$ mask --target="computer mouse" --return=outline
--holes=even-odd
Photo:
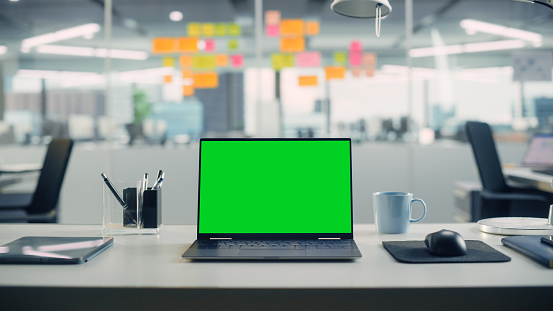
[[[455,256],[461,256],[466,255],[467,251],[465,241],[460,234],[454,231],[444,229],[439,231],[428,234],[425,239],[425,243],[430,253],[436,256],[450,257]]]

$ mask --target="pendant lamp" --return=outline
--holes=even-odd
[[[392,8],[388,0],[334,0],[330,8],[337,13],[348,17],[361,18],[376,18],[375,23],[376,35],[380,37],[380,31],[381,19],[387,16],[391,12]]]

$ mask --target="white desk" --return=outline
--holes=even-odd
[[[507,168],[503,169],[503,172],[506,177],[511,180],[520,183],[525,184],[543,191],[553,193],[553,189],[551,183],[553,176],[534,172],[530,168],[520,167],[515,168]]]
[[[413,224],[409,234],[395,235],[380,235],[375,232],[374,225],[355,225],[355,238],[363,255],[362,259],[352,262],[190,262],[179,257],[195,239],[195,226],[163,226],[159,235],[129,236],[115,236],[114,245],[89,262],[79,265],[50,266],[44,265],[0,265],[0,309],[117,309],[161,310],[174,309],[209,310],[287,310],[326,309],[343,310],[367,309],[396,310],[412,309],[429,310],[507,310],[518,308],[522,311],[540,307],[546,311],[553,288],[553,271],[503,246],[500,241],[501,237],[478,232],[474,223],[461,224]],[[480,239],[513,259],[509,263],[436,264],[404,264],[395,261],[382,246],[382,240],[422,240],[429,233],[445,228],[460,232],[465,239]],[[83,225],[32,224],[28,225],[0,225],[0,246],[24,235],[80,236],[100,236],[100,226]]]

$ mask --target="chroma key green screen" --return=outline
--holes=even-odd
[[[199,233],[352,233],[351,170],[351,141],[347,140],[202,140],[200,155]]]

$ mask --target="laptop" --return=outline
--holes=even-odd
[[[522,163],[523,167],[529,167],[535,172],[546,174],[553,175],[553,134],[535,134],[530,141],[526,150]]]
[[[35,236],[25,236],[4,245],[0,246],[0,264],[80,264],[90,260],[108,248],[113,244],[113,237],[57,237]]]
[[[199,167],[197,240],[182,254],[183,258],[209,260],[243,260],[353,260],[362,256],[353,238],[353,221],[351,139],[347,138],[303,139],[200,139]]]

